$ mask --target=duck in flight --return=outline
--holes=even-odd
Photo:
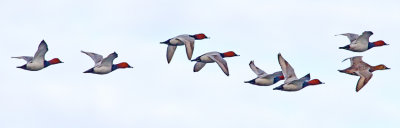
[[[177,46],[185,45],[186,49],[187,56],[189,60],[191,60],[194,49],[194,44],[195,40],[200,40],[209,38],[204,34],[202,33],[199,34],[191,35],[186,34],[180,35],[179,35],[168,40],[163,42],[159,42],[162,44],[168,44],[166,58],[167,56],[167,62],[170,63],[174,54],[175,50],[176,50]]]
[[[337,70],[340,72],[352,75],[359,76],[360,76],[356,86],[356,92],[360,91],[368,82],[372,77],[374,75],[371,73],[377,70],[384,70],[391,69],[382,64],[376,66],[372,66],[362,60],[362,56],[356,56],[354,57],[348,58],[342,61],[343,62],[347,60],[350,60],[351,66],[348,68],[341,70]]]
[[[52,59],[49,61],[45,60],[45,55],[48,51],[48,47],[47,43],[43,40],[42,40],[38,47],[38,49],[33,57],[31,56],[27,56],[11,57],[13,58],[22,59],[26,61],[27,63],[24,65],[17,67],[25,70],[33,71],[37,71],[47,67],[51,65],[62,63],[64,63],[57,58]]]
[[[117,69],[126,68],[133,68],[126,62],[122,62],[118,64],[113,64],[113,60],[118,57],[118,54],[115,52],[110,54],[105,58],[103,60],[103,56],[95,53],[82,51],[81,52],[87,55],[92,58],[95,63],[95,66],[92,68],[84,72],[85,73],[102,74],[107,74]]]

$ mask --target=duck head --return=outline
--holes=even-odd
[[[55,58],[51,59],[50,61],[47,61],[51,64],[50,65],[54,64],[63,63],[59,58]]]
[[[369,70],[371,71],[369,72],[372,72],[378,70],[384,70],[391,69],[382,64],[379,65],[371,67],[373,68]]]
[[[318,79],[314,79],[308,82],[309,85],[313,85],[324,84],[324,82],[322,82]]]
[[[126,62],[122,62],[118,64],[116,64],[117,68],[134,68],[132,67]]]
[[[311,85],[315,85],[324,84],[326,83],[322,82],[318,79],[314,79],[307,82],[304,82],[303,84],[303,88],[304,87]]]
[[[191,35],[191,37],[195,38],[197,40],[205,39],[210,38],[205,35],[206,34],[201,33],[199,34]]]
[[[380,46],[389,45],[384,42],[385,41],[380,40],[372,43],[376,46]]]
[[[229,52],[222,53],[222,57],[227,57],[240,56],[235,53],[236,52],[231,51],[227,51]]]

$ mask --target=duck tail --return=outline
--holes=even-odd
[[[280,86],[273,88],[273,90],[283,90],[283,85],[280,85]]]
[[[345,70],[337,70],[342,73],[346,73]]]
[[[348,45],[341,47],[338,48],[341,49],[349,49],[351,47]]]
[[[244,81],[244,83],[248,83],[253,84],[255,83],[255,79],[247,81]]]
[[[94,68],[92,68],[88,70],[82,73],[94,73]]]

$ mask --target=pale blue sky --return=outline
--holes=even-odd
[[[400,4],[399,0],[356,0],[352,1],[344,0],[327,1],[307,0],[303,1],[293,0],[218,0],[185,1],[173,0],[163,1],[141,0],[88,1],[76,0],[1,0],[0,5],[0,30],[1,38],[0,57],[3,63],[0,67],[0,128],[80,128],[84,127],[107,128],[199,128],[288,127],[322,127],[333,128],[342,127],[353,128],[400,127],[400,115],[399,86],[395,80],[400,67],[399,54]],[[268,87],[261,87],[242,83],[255,77],[248,66],[249,60],[255,60],[255,64],[268,73],[280,70],[277,58],[279,51],[294,68],[298,77],[311,73],[311,78],[318,78],[327,84],[308,88],[295,92],[283,92],[271,89],[281,83]],[[196,42],[193,58],[210,51],[234,51],[242,56],[227,59],[231,76],[226,77],[216,64],[209,64],[196,74],[192,72],[193,62],[188,61],[183,47],[178,48],[170,65],[165,56],[166,46],[158,43],[179,34],[195,34],[204,33],[212,38]],[[349,66],[349,62],[340,62],[345,58],[362,54],[365,61],[371,65],[384,64],[393,69],[384,71],[375,71],[372,80],[358,93],[354,92],[358,77],[343,74],[336,71]],[[46,59],[58,57],[65,63],[52,66],[37,72],[32,72],[14,68],[24,64],[23,60],[11,59],[10,56],[33,55],[42,38],[50,45]],[[115,51],[120,55],[114,63],[126,61],[136,68],[119,70],[106,75],[85,74],[81,73],[93,66],[93,61],[79,50],[95,52],[105,56]],[[383,40],[391,45],[372,49],[361,54],[337,49],[349,43],[347,38],[333,35],[347,32],[360,33],[366,30],[375,32],[370,41]]]

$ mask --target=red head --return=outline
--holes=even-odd
[[[62,63],[64,62],[60,61],[60,59],[56,58],[51,59],[53,60],[47,61],[51,64],[55,64]]]
[[[314,79],[308,82],[309,85],[313,85],[324,84],[324,83],[317,79]]]
[[[372,72],[378,70],[384,70],[391,69],[382,64],[379,65],[375,66],[372,66],[371,70],[370,68],[370,72]]]
[[[235,53],[236,52],[230,51],[229,51],[224,53],[223,52],[223,57],[227,57],[240,56]]]
[[[132,67],[127,63],[125,62],[122,62],[116,65],[118,66],[116,67],[121,68],[134,68]]]
[[[284,76],[282,75],[283,76],[279,76],[280,81],[281,80],[284,80]]]
[[[373,43],[375,46],[378,46],[389,45],[384,42],[385,41],[380,40],[378,41],[377,41]]]
[[[195,39],[199,40],[203,39],[208,38],[205,34],[201,33],[199,34],[195,34],[194,37]]]

